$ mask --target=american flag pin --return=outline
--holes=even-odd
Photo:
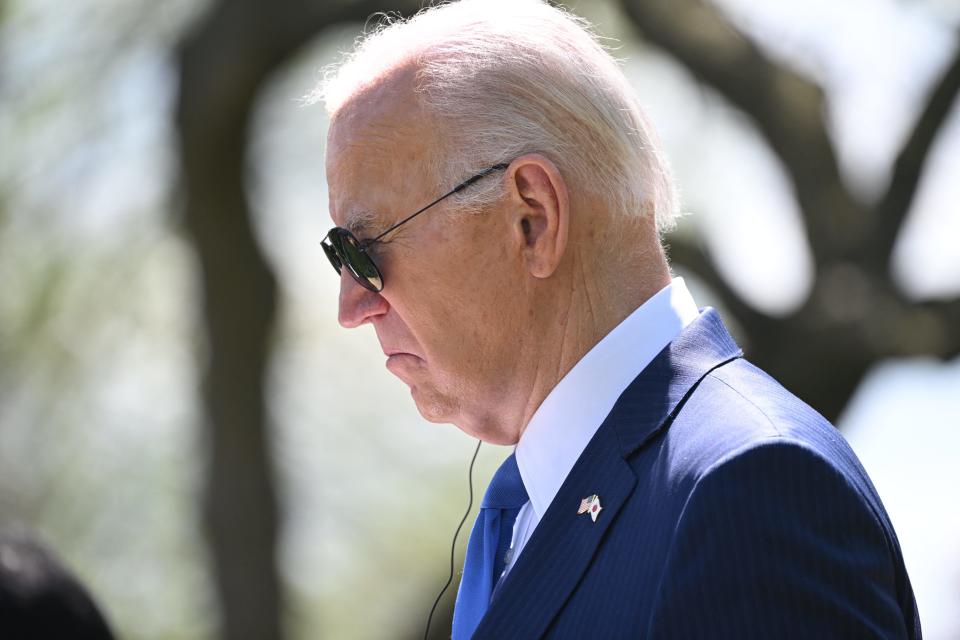
[[[594,494],[586,498],[582,499],[577,513],[580,515],[585,513],[589,513],[593,522],[596,522],[599,513],[602,509],[598,495]]]

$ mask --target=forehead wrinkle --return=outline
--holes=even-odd
[[[361,136],[366,144],[375,143],[381,145],[394,147],[399,145],[402,140],[409,138],[415,135],[416,131],[415,127],[405,124],[400,124],[393,122],[369,122],[360,133],[360,138]]]
[[[333,145],[343,150],[349,150],[362,153],[369,152],[379,155],[388,150],[395,152],[409,145],[409,140],[418,140],[420,126],[419,119],[408,115],[401,116],[396,113],[397,106],[391,103],[389,111],[373,112],[363,108],[371,105],[362,105],[358,113],[353,111],[331,123],[328,136]]]

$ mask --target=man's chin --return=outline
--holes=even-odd
[[[462,406],[448,397],[437,394],[424,393],[421,386],[412,386],[410,392],[419,412],[426,421],[437,424],[449,424],[455,426],[469,437],[481,440],[485,443],[504,446],[515,445],[519,439],[519,433],[507,430],[492,422],[480,422],[469,420],[462,410]]]
[[[431,390],[427,390],[421,385],[410,385],[410,390],[411,396],[419,412],[424,419],[431,423],[444,424],[452,423],[452,419],[453,413],[449,404],[438,397],[435,391]]]

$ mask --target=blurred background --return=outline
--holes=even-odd
[[[25,524],[53,547],[92,591],[121,637],[132,638],[420,638],[429,608],[446,577],[450,538],[467,502],[467,466],[474,443],[453,427],[420,419],[404,385],[388,373],[372,330],[344,331],[336,323],[337,282],[318,244],[330,225],[324,173],[325,113],[300,101],[375,11],[415,12],[420,2],[360,0],[0,0],[0,525]],[[751,358],[836,423],[865,463],[897,528],[928,639],[960,638],[960,258],[960,105],[959,3],[954,0],[670,0],[583,0],[566,4],[610,41],[668,149],[689,215],[668,239],[677,272],[686,277],[699,304],[719,307]],[[482,489],[507,449],[483,447],[474,482]],[[455,583],[441,605],[435,637],[447,635]]]

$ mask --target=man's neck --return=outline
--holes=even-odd
[[[518,439],[540,405],[562,378],[599,342],[634,311],[672,281],[665,260],[642,260],[642,256],[637,261],[636,268],[623,271],[616,275],[595,273],[589,265],[596,263],[576,259],[566,279],[563,295],[551,294],[554,305],[539,307],[546,311],[539,325],[547,329],[543,332],[538,351],[532,359],[528,369],[525,399],[520,415]]]

